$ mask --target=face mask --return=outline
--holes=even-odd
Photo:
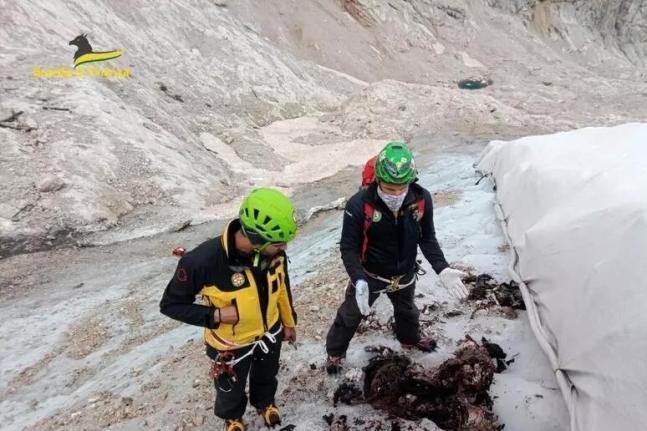
[[[398,195],[391,195],[386,193],[378,186],[377,191],[378,195],[390,210],[394,212],[398,211],[401,207],[408,192],[408,188],[402,193]]]

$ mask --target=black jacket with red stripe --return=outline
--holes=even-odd
[[[449,266],[436,238],[433,220],[433,207],[431,193],[416,183],[412,183],[397,217],[377,195],[377,183],[373,182],[367,189],[358,192],[350,198],[346,204],[340,243],[341,256],[347,272],[353,282],[367,278],[364,269],[385,278],[411,273],[415,269],[418,246],[437,274]],[[370,219],[366,233],[365,262],[361,259],[364,240],[365,221],[367,218],[366,203],[373,208],[373,215]],[[421,218],[419,209],[424,202],[424,210]]]

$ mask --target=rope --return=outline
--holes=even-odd
[[[402,278],[408,275],[408,274],[396,276],[389,280],[371,272],[364,270],[366,274],[375,279],[383,282],[388,284],[384,289],[377,291],[370,292],[375,293],[394,292],[408,287],[416,282],[417,278],[417,273],[415,273],[411,280],[405,284],[401,284],[399,283]]]

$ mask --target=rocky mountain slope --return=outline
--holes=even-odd
[[[504,0],[469,2],[454,0],[393,0],[209,1],[152,3],[145,1],[41,1],[5,3],[1,19],[0,120],[22,113],[12,121],[0,123],[0,173],[4,187],[0,188],[0,255],[103,241],[90,233],[123,229],[127,238],[166,230],[191,218],[194,222],[231,215],[239,196],[258,184],[274,184],[291,193],[294,185],[312,181],[307,157],[325,158],[326,169],[313,179],[332,175],[349,165],[358,165],[387,139],[409,139],[421,133],[453,133],[480,136],[552,131],[593,124],[604,125],[645,118],[645,27],[646,5],[640,1],[568,1]],[[68,42],[85,32],[95,51],[125,48],[124,56],[96,66],[130,70],[130,78],[72,77],[34,77],[34,68],[70,68],[75,47]],[[493,80],[491,86],[472,92],[458,89],[457,81],[471,76]],[[349,153],[335,157],[343,146]]]

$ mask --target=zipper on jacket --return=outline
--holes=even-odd
[[[401,239],[399,233],[399,225],[398,223],[400,211],[399,210],[395,212],[393,212],[393,213],[395,221],[394,223],[396,243],[397,256],[396,263],[396,273],[399,273],[400,269],[401,247]]]
[[[237,321],[232,326],[232,335],[236,336],[235,335],[235,326],[239,323],[240,319],[239,310],[237,304],[237,300],[238,299],[234,298],[232,300],[232,305],[234,305],[236,309],[237,317]]]
[[[261,315],[261,319],[263,324],[264,332],[267,332],[268,330],[266,320],[266,316],[263,312],[260,300],[260,297],[259,300],[259,308]]]
[[[269,280],[267,279],[269,270],[265,271],[258,271],[261,273],[256,275],[253,271],[253,277],[254,275],[257,291],[258,297],[258,301],[260,316],[263,324],[264,332],[267,332],[268,330],[266,319],[266,313],[263,311],[261,298],[262,292],[262,286],[264,286],[267,292],[267,296],[268,306],[269,308],[269,290],[270,292]],[[260,284],[261,281],[265,281],[263,285]]]

